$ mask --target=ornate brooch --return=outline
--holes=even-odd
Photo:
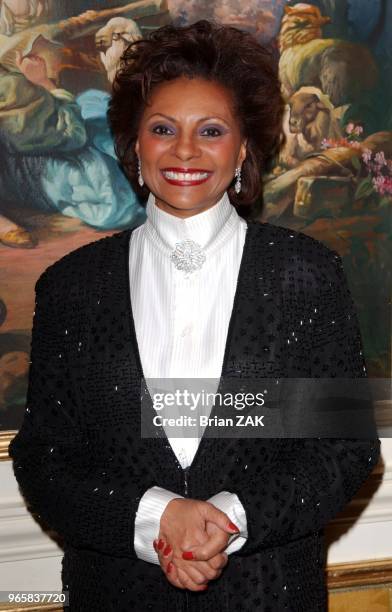
[[[176,268],[187,273],[191,273],[201,268],[206,259],[206,256],[201,246],[191,239],[186,239],[176,244],[174,251],[171,254],[171,260]]]

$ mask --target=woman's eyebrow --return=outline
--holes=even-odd
[[[175,118],[162,113],[153,113],[147,117],[147,121],[148,120],[156,115],[161,116],[175,123],[179,123],[178,122]],[[205,116],[207,117],[203,117],[198,120],[199,123],[208,120],[217,119],[229,125],[229,123],[224,119],[218,116]]]

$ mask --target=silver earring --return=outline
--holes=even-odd
[[[141,171],[141,165],[139,157],[138,159],[138,185],[139,183],[140,187],[143,187],[144,183],[144,182]]]
[[[234,188],[236,193],[240,193],[241,189],[241,167],[237,167],[235,171],[235,176],[236,180]]]

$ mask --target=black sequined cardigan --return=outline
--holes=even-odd
[[[225,439],[203,438],[191,466],[183,471],[165,435],[151,440],[140,436],[140,382],[142,371],[130,301],[128,263],[130,228],[82,246],[66,255],[43,271],[37,282],[27,402],[23,425],[9,446],[15,476],[33,514],[63,539],[62,582],[70,597],[70,612],[174,611],[183,612],[313,612],[327,610],[324,528],[355,494],[380,458],[380,440],[374,439]],[[366,377],[358,320],[339,255],[320,242],[298,231],[249,220],[221,371],[223,377]],[[168,582],[159,566],[137,559],[133,546],[135,513],[144,491],[155,485],[204,501],[222,489],[237,493],[247,513],[249,535],[244,547],[229,556],[229,561],[220,578],[210,582],[206,593],[177,589]],[[289,343],[293,330],[297,340]]]

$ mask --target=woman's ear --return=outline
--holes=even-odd
[[[241,143],[240,149],[237,166],[241,167],[246,157],[247,153],[247,140],[246,140]]]

